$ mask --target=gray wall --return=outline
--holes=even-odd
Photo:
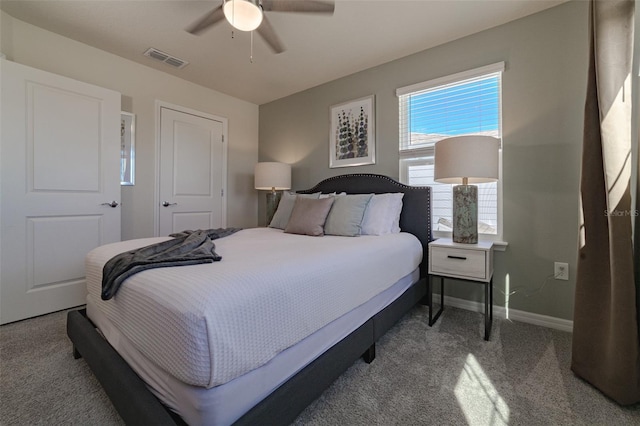
[[[293,189],[307,188],[326,177],[344,173],[369,172],[398,177],[398,102],[395,92],[396,88],[501,61],[507,62],[503,77],[503,202],[504,240],[510,244],[505,252],[497,252],[495,258],[495,303],[505,306],[504,287],[519,291],[510,297],[509,308],[572,320],[577,244],[579,178],[583,114],[588,56],[588,2],[567,3],[531,16],[400,59],[260,106],[259,111],[259,161],[280,161],[293,164]],[[352,168],[328,169],[329,106],[371,94],[376,95],[377,161],[375,165]],[[482,302],[482,285],[448,281],[447,295]],[[553,261],[569,262],[570,281],[549,280],[541,291],[535,292],[553,272]],[[264,223],[264,197],[259,202],[259,223]]]

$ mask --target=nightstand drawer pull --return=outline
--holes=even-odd
[[[447,257],[451,259],[467,260],[466,259],[468,258],[461,256],[456,256],[448,255]]]

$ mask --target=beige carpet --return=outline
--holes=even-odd
[[[483,315],[448,307],[433,329],[427,325],[428,308],[420,306],[412,311],[377,344],[377,358],[370,366],[359,360],[296,420],[295,425],[500,425],[504,424],[541,425],[640,425],[640,406],[621,408],[570,372],[571,334],[521,323],[495,320],[491,342],[483,341]],[[122,422],[83,360],[74,360],[65,330],[66,313],[61,312],[0,327],[0,425],[72,424],[93,425],[116,425]]]

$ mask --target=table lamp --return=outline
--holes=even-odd
[[[271,221],[280,201],[281,193],[276,191],[287,190],[291,188],[291,165],[277,162],[261,162],[256,164],[254,173],[255,175],[255,189],[262,190],[269,190],[266,196],[267,208],[267,226]]]
[[[438,141],[435,145],[435,163],[434,178],[436,182],[453,184],[462,183],[453,187],[453,241],[459,243],[474,244],[478,243],[478,188],[472,183],[481,183],[497,181],[499,177],[499,140],[495,137],[479,135],[468,135],[448,138]]]

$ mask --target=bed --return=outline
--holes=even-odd
[[[298,194],[374,194],[403,193],[398,235],[346,237],[328,235],[318,238],[286,233],[279,229],[264,228],[248,229],[216,241],[216,250],[224,257],[221,263],[149,270],[127,279],[115,302],[99,300],[100,267],[113,255],[158,241],[162,238],[127,241],[97,248],[87,256],[87,309],[68,313],[67,328],[75,358],[83,356],[127,424],[288,424],[360,356],[368,363],[375,358],[375,342],[416,303],[424,300],[427,294],[427,246],[431,239],[430,188],[406,186],[382,175],[353,174],[329,178]],[[253,254],[249,263],[241,257],[250,245]],[[390,261],[395,267],[374,267]],[[276,288],[268,293],[262,293],[262,287]],[[282,258],[294,262],[283,267]],[[363,256],[370,262],[361,266]]]

